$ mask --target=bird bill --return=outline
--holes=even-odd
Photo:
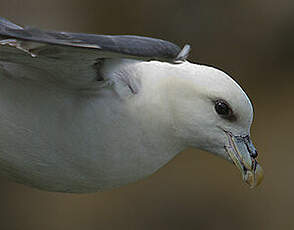
[[[258,163],[256,159],[252,156],[252,152],[256,150],[255,149],[251,141],[248,136],[244,137],[240,136],[235,136],[228,132],[226,132],[229,140],[229,146],[226,146],[226,150],[231,159],[240,171],[242,175],[244,181],[248,184],[250,188],[253,188],[257,186],[262,182],[263,178],[263,171],[261,167]]]

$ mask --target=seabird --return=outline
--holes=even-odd
[[[149,176],[162,167],[179,153],[188,147],[193,147],[208,151],[233,162],[241,172],[244,181],[251,187],[257,186],[263,178],[263,170],[257,162],[257,152],[250,139],[250,128],[253,117],[253,109],[250,101],[240,86],[225,73],[213,67],[192,63],[187,60],[190,49],[188,44],[182,49],[173,43],[163,40],[139,36],[113,36],[50,31],[29,27],[22,27],[0,17],[0,173],[17,182],[49,191],[80,193],[94,192],[124,185]]]

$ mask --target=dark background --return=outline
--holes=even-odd
[[[38,0],[0,0],[0,15],[22,25],[30,25],[49,29],[79,32],[110,34],[134,34],[158,37],[172,41],[182,46],[186,43],[193,45],[190,60],[219,67],[231,75],[241,84],[253,102],[255,110],[255,119],[251,131],[253,140],[260,153],[259,160],[265,171],[265,179],[259,188],[252,190],[242,183],[237,169],[229,163],[203,151],[188,149],[156,174],[142,181],[114,190],[87,195],[76,195],[44,192],[11,182],[4,178],[0,179],[0,229],[40,230],[55,229],[87,230],[102,229],[170,229],[241,229],[294,229],[294,191],[293,168],[294,159],[293,144],[293,99],[294,67],[293,63],[294,39],[294,0],[230,0],[226,1],[212,0],[163,0],[96,1],[86,0],[63,1],[57,0],[44,1]]]

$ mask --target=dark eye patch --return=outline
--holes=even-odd
[[[234,121],[236,120],[236,116],[234,115],[233,111],[230,106],[225,100],[221,99],[217,99],[214,103],[215,104],[214,106],[215,110],[219,116],[220,116],[225,119],[230,121]]]

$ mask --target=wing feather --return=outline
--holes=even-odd
[[[8,21],[6,19],[0,18],[0,35],[7,38],[12,38],[19,39],[41,43],[46,43],[50,44],[67,46],[89,48],[97,49],[101,51],[118,53],[118,54],[151,59],[173,61],[177,56],[181,50],[178,46],[168,41],[148,37],[128,35],[101,35],[91,34],[75,33],[51,31],[42,30],[29,27],[23,28]]]
[[[12,63],[20,68],[27,69],[38,69],[44,71],[43,77],[45,76],[52,79],[62,81],[62,80],[75,82],[80,85],[82,81],[86,84],[93,81],[101,80],[99,74],[99,63],[106,58],[129,58],[143,60],[155,60],[173,62],[177,62],[183,60],[184,55],[181,54],[181,49],[176,45],[170,42],[164,40],[140,36],[122,35],[115,36],[90,34],[49,31],[28,27],[23,28],[3,18],[0,18],[0,68],[11,75],[15,75],[13,65],[7,63]],[[24,77],[38,78],[37,74],[36,76],[26,76]]]

